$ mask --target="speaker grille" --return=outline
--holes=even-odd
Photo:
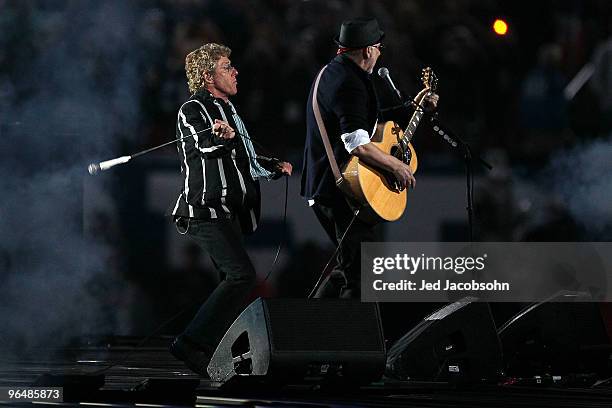
[[[383,343],[376,304],[354,301],[331,299],[319,299],[306,302],[302,299],[269,299],[267,302],[271,343],[276,351],[314,351],[381,352],[383,348]]]

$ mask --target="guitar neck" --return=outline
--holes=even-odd
[[[420,122],[423,115],[423,111],[421,107],[417,107],[417,110],[413,114],[404,132],[404,135],[402,139],[405,143],[411,142],[417,127]]]

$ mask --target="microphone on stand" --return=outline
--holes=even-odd
[[[404,101],[400,92],[395,85],[390,76],[389,71],[386,67],[380,67],[377,72],[379,76],[380,77],[385,80],[388,85],[395,94],[398,97],[399,101],[403,103]]]
[[[448,143],[453,147],[458,147],[458,139],[454,137],[449,130],[444,127],[439,122],[437,118],[437,113],[435,113],[430,119],[429,121],[433,131],[439,135]]]
[[[121,157],[105,161],[98,163],[91,163],[88,167],[88,171],[90,175],[94,175],[101,171],[107,170],[119,164],[127,163],[133,156],[123,156]]]

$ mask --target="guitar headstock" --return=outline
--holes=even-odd
[[[422,69],[421,80],[425,88],[429,89],[431,92],[435,92],[437,88],[438,83],[438,79],[436,75],[431,67],[427,67]]]

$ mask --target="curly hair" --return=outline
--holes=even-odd
[[[229,57],[231,53],[231,49],[223,45],[214,43],[208,43],[187,54],[185,61],[185,67],[189,91],[193,94],[204,87],[204,73],[214,73],[216,62],[222,57]]]

